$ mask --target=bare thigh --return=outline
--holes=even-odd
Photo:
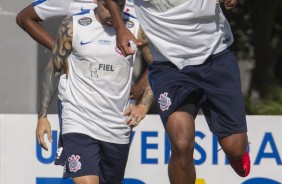
[[[99,184],[99,177],[95,175],[89,175],[85,176],[82,176],[73,178],[74,183],[77,184]]]
[[[186,149],[194,145],[195,133],[195,128],[194,117],[188,113],[186,112],[177,111],[177,112],[172,113],[169,117],[166,126],[166,131],[168,134],[170,140],[172,151],[175,149]]]

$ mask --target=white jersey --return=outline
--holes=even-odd
[[[135,0],[135,10],[140,23],[145,33],[151,42],[151,46],[156,48],[152,50],[153,59],[156,61],[169,61],[175,64],[180,69],[187,65],[198,65],[203,63],[210,55],[215,54],[225,49],[233,43],[233,36],[229,24],[220,8],[219,2],[218,4],[216,0]]]
[[[89,14],[73,16],[73,37],[72,45],[73,49],[71,54],[68,58],[69,72],[66,82],[64,98],[62,99],[63,109],[62,116],[63,120],[62,133],[82,133],[99,140],[113,143],[124,144],[129,142],[131,128],[125,122],[125,118],[122,113],[129,103],[129,97],[133,68],[133,62],[136,56],[124,57],[116,47],[116,37],[115,30],[111,27],[105,25],[101,25],[96,19],[93,10]],[[136,37],[138,33],[139,25],[136,20],[127,20],[126,25]]]

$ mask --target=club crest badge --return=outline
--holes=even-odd
[[[79,18],[78,23],[82,26],[87,26],[92,23],[92,19],[88,17],[84,17],[80,19]]]
[[[81,162],[79,161],[80,157],[79,155],[72,155],[68,158],[69,164],[69,168],[70,172],[75,172],[81,169]]]
[[[165,91],[162,95],[161,93],[159,99],[158,97],[158,102],[160,105],[160,109],[163,111],[168,110],[170,105],[171,105],[171,100],[168,96],[167,98],[168,93],[166,92]]]
[[[133,27],[134,27],[134,23],[132,21],[128,20],[126,20],[125,23],[126,27],[129,29]]]

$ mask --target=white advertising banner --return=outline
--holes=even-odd
[[[218,151],[220,148],[215,137],[210,132],[203,116],[198,116],[196,120],[196,137],[194,159],[196,167],[197,177],[196,184],[282,184],[282,116],[247,116],[248,126],[249,131],[248,134],[250,143],[249,148],[251,159],[251,172],[249,176],[245,178],[241,178],[233,171],[228,162],[223,151]],[[35,132],[37,119],[37,115],[6,115],[0,115],[0,184],[73,184],[71,179],[62,179],[63,168],[60,166],[54,166],[54,162],[59,132],[59,128],[57,115],[49,115],[48,118],[52,126],[53,143],[48,144],[49,151],[42,150],[36,141]],[[168,139],[164,131],[163,126],[158,115],[147,115],[138,127],[133,130],[130,152],[126,171],[124,184],[169,184],[167,173],[167,165],[170,153],[170,147]]]

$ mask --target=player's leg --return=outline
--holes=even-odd
[[[247,150],[248,145],[248,141],[247,134],[245,133],[238,133],[219,139],[219,142],[221,146],[226,154],[229,160],[231,166],[234,170],[239,176],[244,177],[248,176],[248,175],[250,171],[250,159],[249,154]]]
[[[73,178],[73,182],[76,184],[99,184],[99,177],[96,175],[89,175],[85,176],[82,176]]]
[[[207,99],[202,106],[202,109],[212,132],[217,136],[220,144],[230,161],[232,168],[241,176],[248,176],[250,169],[250,160],[247,151],[248,142],[247,131],[246,116],[245,109],[241,87],[239,67],[233,52],[227,49],[222,52],[210,57],[207,65],[204,66],[209,73],[206,79],[207,86],[205,87],[205,91]]]
[[[165,126],[170,142],[171,146],[171,155],[168,166],[169,179],[172,184],[182,184],[195,183],[196,175],[195,167],[193,157],[194,150],[195,132],[195,124],[194,120],[198,112],[198,104],[203,94],[199,91],[194,92],[189,94],[185,101],[168,117],[167,122]]]
[[[211,109],[207,110],[206,108],[202,108],[211,130],[218,138],[219,143],[223,150],[226,154],[230,162],[231,166],[238,175],[242,177],[246,177],[250,171],[250,160],[249,155],[247,151],[248,143],[246,121],[237,119],[237,121],[229,117],[225,117],[226,113],[221,114],[216,112]],[[226,112],[225,110],[220,112]],[[213,105],[208,105],[211,106]]]
[[[173,184],[191,184],[195,183],[196,175],[194,162],[193,158],[194,148],[195,128],[194,117],[186,112],[176,111],[169,116],[167,122],[166,127],[166,131],[168,135],[170,141],[171,149],[171,155],[168,166],[168,171],[170,182]]]
[[[72,178],[75,184],[99,184],[99,176],[100,170],[99,166],[100,160],[100,154],[99,156],[100,149],[98,141],[84,134],[74,133],[69,133],[67,134],[63,134],[63,140],[64,144],[63,145],[64,153],[66,158],[66,162],[64,174],[64,178]]]
[[[197,113],[199,98],[192,92],[198,90],[198,87],[192,83],[189,77],[185,72],[178,69],[170,62],[153,62],[149,67],[149,79],[151,87],[154,93],[154,97],[156,101],[156,107],[164,125],[166,131],[168,135],[171,146],[171,156],[168,165],[168,171],[170,182],[173,184],[194,184],[196,176],[194,163],[193,159],[194,147],[195,125],[194,120]]]

